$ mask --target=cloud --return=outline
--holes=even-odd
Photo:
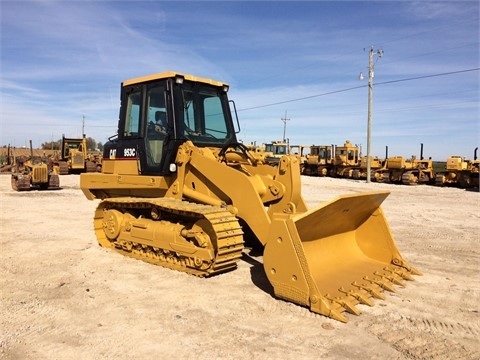
[[[478,2],[472,1],[460,1],[441,0],[437,1],[415,1],[407,3],[407,10],[419,20],[426,19],[430,20],[457,17],[469,15],[474,11],[478,12]]]

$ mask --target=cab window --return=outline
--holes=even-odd
[[[232,136],[231,131],[227,127],[227,121],[225,112],[223,107],[222,98],[217,89],[200,86],[193,86],[182,89],[183,107],[183,124],[179,124],[183,129],[183,135],[195,143],[212,144],[222,144],[227,142]]]
[[[205,132],[217,138],[225,138],[227,133],[226,124],[226,120],[225,120],[221,102],[219,97],[215,96],[207,96],[203,98],[203,106],[205,114]]]
[[[128,97],[126,113],[125,122],[123,132],[123,136],[128,137],[134,137],[138,136],[140,132],[141,106],[141,91],[137,91],[129,94]]]

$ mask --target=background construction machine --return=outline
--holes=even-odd
[[[420,146],[420,159],[416,159],[415,157],[412,157],[411,164],[411,169],[405,171],[402,175],[402,183],[406,185],[427,184],[434,184],[436,176],[433,166],[433,162],[431,158],[425,159],[423,155],[423,142]]]
[[[74,173],[93,172],[101,171],[102,160],[100,154],[96,154],[88,151],[87,144],[85,133],[82,138],[66,138],[64,135],[62,136],[60,153],[56,161],[60,169],[60,174],[63,175]]]
[[[352,173],[352,178],[356,180],[367,179],[367,156],[362,156],[358,167],[354,167]],[[381,169],[384,165],[384,161],[375,156],[376,157],[370,156],[371,180],[375,180],[375,171]]]
[[[406,185],[427,184],[433,184],[435,181],[435,177],[436,177],[433,166],[433,163],[431,159],[426,159],[422,158],[417,160],[414,156],[411,161],[411,168],[405,171],[402,175],[402,183]]]
[[[479,168],[480,160],[478,160],[477,155],[478,147],[474,149],[474,155],[473,160],[468,160],[460,156],[449,156],[445,165],[445,171],[441,172],[436,175],[435,184],[440,186],[447,185],[457,186],[463,188],[479,187]]]
[[[310,153],[306,159],[304,165],[302,173],[303,175],[320,176],[327,176],[330,172],[333,165],[333,145],[311,145],[310,148]]]
[[[1,156],[0,172],[11,172],[14,162],[14,157],[12,154],[12,149],[10,145],[6,148],[6,154]]]
[[[386,183],[396,183],[401,184],[403,175],[406,171],[410,171],[414,166],[415,156],[412,156],[412,159],[407,159],[402,156],[393,156],[386,159],[383,167],[375,171],[374,175],[377,182]]]
[[[346,140],[343,146],[335,146],[333,159],[332,166],[329,174],[333,177],[337,177],[352,178],[353,174],[353,170],[359,166],[360,162],[359,158],[360,154],[360,150],[358,146],[353,144],[348,140]]]
[[[15,158],[15,162],[12,168],[11,181],[12,189],[16,191],[37,190],[53,190],[60,189],[60,184],[57,167],[52,164],[54,163],[40,157],[34,157],[33,152],[32,142],[30,139],[30,157],[26,157],[22,156]]]
[[[393,290],[393,284],[400,284],[419,273],[404,260],[396,246],[380,206],[389,192],[379,192],[345,195],[308,211],[301,194],[301,182],[298,157],[291,155],[281,156],[277,167],[269,166],[253,156],[246,146],[237,141],[236,133],[240,130],[238,120],[234,121],[227,94],[228,85],[217,81],[174,72],[166,72],[124,81],[121,87],[121,103],[118,135],[105,144],[102,173],[81,173],[80,187],[88,199],[102,199],[94,215],[94,229],[99,243],[122,254],[176,270],[203,277],[235,269],[244,249],[244,241],[256,241],[263,246],[263,262],[265,273],[276,297],[309,307],[312,311],[342,321],[347,321],[344,311],[359,315],[358,304],[374,305],[371,298],[384,298],[383,289]],[[167,114],[166,133],[157,132],[151,124],[159,111]]]
[[[305,165],[309,155],[310,155],[310,150],[311,146],[309,145],[289,145],[289,155],[293,155],[297,157],[299,161],[300,165],[300,173],[303,174]]]
[[[290,153],[290,148],[288,140],[283,140],[279,141],[273,141],[270,143],[264,143],[265,153],[265,162],[273,167],[278,166],[281,157]]]
[[[402,156],[387,157],[383,167],[375,171],[374,175],[376,180],[379,182],[394,183],[402,183],[406,185],[427,184],[433,184],[435,181],[435,172],[433,167],[433,163],[431,159],[424,159],[423,154],[423,144],[421,144],[420,153],[420,159],[417,159],[416,156],[412,156],[411,159],[407,159]]]

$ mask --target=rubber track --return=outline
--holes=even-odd
[[[209,205],[198,204],[171,198],[158,198],[152,199],[128,197],[106,199],[99,204],[95,213],[94,226],[97,238],[100,244],[109,242],[104,233],[102,222],[104,209],[112,208],[131,209],[144,209],[154,207],[178,217],[179,222],[183,219],[196,220],[205,219],[210,222],[215,232],[217,241],[217,247],[214,260],[207,269],[201,269],[188,267],[184,260],[168,258],[168,262],[163,256],[158,256],[160,250],[140,244],[134,244],[134,255],[130,252],[117,248],[112,241],[111,248],[127,256],[138,258],[150,263],[195,275],[201,277],[209,276],[235,269],[243,251],[243,232],[237,218],[225,209]]]

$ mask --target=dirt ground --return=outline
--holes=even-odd
[[[305,308],[274,298],[261,263],[261,256],[245,256],[234,271],[205,280],[128,258],[98,246],[93,230],[93,214],[98,202],[87,200],[79,188],[79,175],[60,176],[62,190],[18,193],[11,190],[9,175],[1,175],[0,180],[1,232],[0,245],[0,359],[7,359],[296,359],[480,359],[480,353],[480,280],[480,193],[461,189],[380,184],[328,178],[302,177],[303,195],[310,208],[341,194],[388,189],[391,193],[382,206],[403,257],[424,274],[393,293],[386,293],[386,300],[375,300],[375,306],[358,305],[362,312],[360,316],[348,314],[349,322],[345,324],[310,312]]]

